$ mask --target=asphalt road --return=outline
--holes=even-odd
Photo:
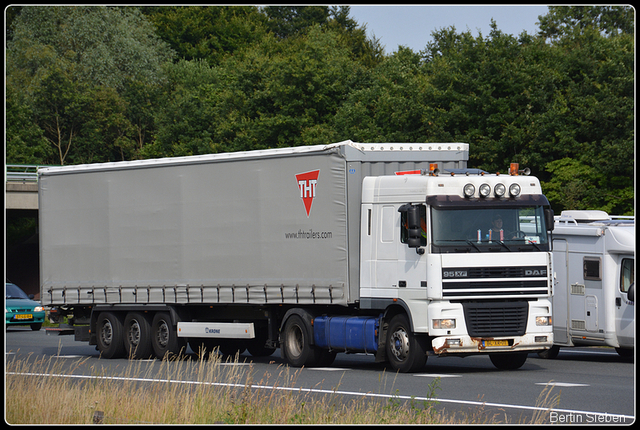
[[[514,371],[497,371],[487,356],[460,357],[429,357],[427,364],[421,371],[413,374],[396,374],[382,364],[374,362],[373,355],[339,354],[331,367],[321,368],[291,369],[291,373],[297,372],[294,385],[312,393],[324,394],[332,392],[345,397],[368,397],[386,400],[421,402],[435,396],[439,408],[458,413],[472,413],[481,409],[486,416],[507,416],[511,422],[527,422],[534,413],[542,413],[549,423],[603,424],[631,424],[635,419],[635,360],[622,358],[612,348],[563,348],[556,359],[545,360],[532,353],[523,367]],[[45,331],[32,332],[28,327],[7,328],[5,337],[6,361],[52,355],[75,364],[80,359],[86,358],[85,368],[103,366],[106,374],[118,375],[125,363],[125,359],[101,360],[94,346],[74,341],[73,336],[48,336]],[[270,357],[256,358],[245,352],[241,355],[238,363],[226,365],[248,374],[250,368],[253,381],[260,381],[260,389],[275,389],[277,378],[287,366],[283,364],[278,350]],[[559,403],[551,410],[540,406],[539,397],[545,389],[552,386],[551,395],[559,394]],[[150,360],[144,365],[160,367],[159,360]],[[196,361],[195,356],[190,349],[186,352]],[[73,372],[82,374],[82,366]]]

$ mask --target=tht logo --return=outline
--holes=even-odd
[[[314,199],[316,195],[316,187],[319,174],[320,170],[317,170],[308,172],[296,174],[296,178],[300,192],[300,197],[303,201],[304,206],[306,211],[307,217],[309,217],[312,204]]]

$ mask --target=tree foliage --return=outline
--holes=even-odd
[[[548,14],[539,17],[540,33],[514,35],[503,34],[493,22],[489,34],[475,36],[449,27],[433,32],[433,40],[418,53],[404,47],[386,56],[377,40],[366,37],[366,28],[350,18],[348,6],[274,6],[46,7],[24,6],[7,9],[6,103],[7,163],[63,164],[100,162],[327,143],[350,139],[363,142],[436,142],[459,141],[470,143],[470,166],[492,171],[505,171],[510,162],[519,162],[537,174],[555,209],[601,209],[620,214],[634,213],[634,78],[634,10],[626,6],[550,6]]]

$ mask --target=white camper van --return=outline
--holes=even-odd
[[[557,356],[560,347],[593,345],[612,346],[622,356],[632,355],[635,341],[634,310],[635,254],[635,229],[633,217],[611,216],[602,211],[586,210],[562,211],[560,217],[556,216],[553,238],[554,291],[553,304],[553,321],[554,345],[550,350],[539,352],[540,357],[551,358]]]

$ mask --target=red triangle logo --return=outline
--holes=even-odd
[[[306,211],[307,217],[309,217],[313,201],[316,195],[316,188],[319,174],[319,170],[316,170],[303,173],[295,174],[300,193],[300,197],[302,200]]]

